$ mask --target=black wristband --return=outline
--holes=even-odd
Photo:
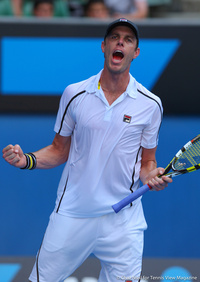
[[[25,155],[27,163],[25,167],[21,168],[22,169],[27,169],[32,170],[36,168],[37,162],[36,156],[32,153],[27,153],[23,154]]]
[[[36,168],[37,162],[36,156],[32,153],[28,153],[29,157],[30,157],[33,159],[31,160],[32,166],[30,164],[30,167],[28,169],[32,170]]]

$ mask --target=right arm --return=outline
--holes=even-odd
[[[53,168],[62,164],[66,162],[68,158],[70,147],[71,142],[71,138],[70,136],[66,137],[64,137],[58,134],[56,134],[52,144],[39,150],[40,151],[33,152],[33,153],[36,157],[37,161],[37,165],[36,168],[41,169],[46,169]],[[19,168],[22,168],[26,166],[26,158],[20,146],[18,145],[12,146],[14,145],[9,145],[3,149],[3,157],[9,164]]]

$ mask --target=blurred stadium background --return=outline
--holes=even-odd
[[[53,140],[54,134],[53,129],[60,96],[67,85],[82,80],[98,72],[103,66],[103,56],[100,47],[107,22],[82,18],[43,20],[27,18],[0,17],[0,65],[0,127],[1,131],[0,144],[1,149],[11,143],[21,145],[25,152],[34,151],[49,144]],[[179,147],[195,136],[200,133],[200,97],[199,90],[200,68],[200,7],[199,0],[150,0],[150,15],[148,19],[138,21],[141,39],[140,43],[141,51],[139,58],[132,63],[131,72],[133,76],[161,98],[164,106],[164,116],[157,155],[158,165],[165,166]],[[175,179],[168,189],[159,193],[150,192],[143,197],[144,212],[149,226],[145,234],[145,243],[142,281],[170,281],[170,276],[172,281],[200,281],[200,246],[199,242],[200,226],[199,222],[200,214],[199,204],[200,198],[200,173],[196,173]],[[0,282],[18,282],[27,281],[51,213],[54,207],[58,182],[62,171],[62,166],[50,171],[21,171],[10,166],[0,159],[0,199],[1,203],[0,208]],[[97,282],[98,273],[100,268],[98,260],[91,256],[66,282]]]

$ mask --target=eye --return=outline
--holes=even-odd
[[[119,37],[115,34],[112,34],[110,38],[114,40],[118,38]]]
[[[126,40],[128,43],[133,43],[133,39],[131,37],[127,37]]]

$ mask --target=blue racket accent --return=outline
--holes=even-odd
[[[135,200],[139,197],[142,196],[142,195],[150,190],[150,186],[147,184],[144,185],[134,192],[117,203],[112,206],[113,210],[117,213],[123,208]]]

